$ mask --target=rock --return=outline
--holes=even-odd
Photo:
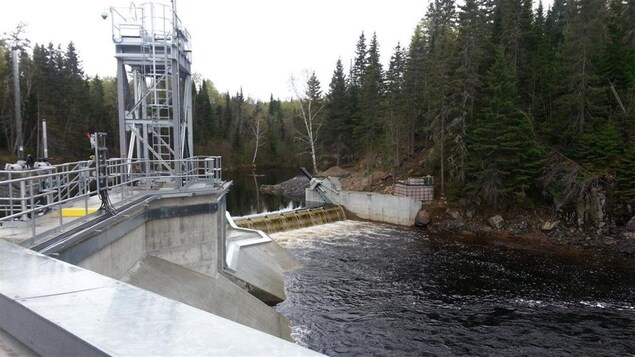
[[[328,177],[326,176],[335,177],[347,177],[351,175],[352,174],[348,171],[344,169],[339,166],[334,166],[320,173],[319,176],[323,176]]]
[[[477,236],[478,235],[474,232],[467,230],[463,230],[459,233],[464,237],[469,238],[476,238]]]
[[[635,216],[634,216],[626,223],[625,228],[628,231],[635,231]]]
[[[424,209],[420,209],[415,218],[415,225],[420,227],[424,227],[428,225],[431,221],[430,213],[426,210]]]
[[[476,212],[472,209],[470,209],[466,212],[466,216],[468,219],[472,219],[474,217],[475,213]]]
[[[457,220],[461,220],[462,218],[461,213],[457,210],[455,210],[447,209],[446,212],[447,213],[454,219]]]
[[[376,185],[380,183],[384,180],[385,180],[387,175],[385,172],[381,171],[376,171],[374,172],[373,172],[370,178],[371,181],[369,182],[373,185]]]
[[[488,221],[488,222],[492,227],[496,229],[500,229],[502,228],[504,223],[504,219],[499,215],[495,215],[495,216],[489,218]]]
[[[309,187],[309,181],[307,177],[301,176],[297,176],[295,177],[276,185],[260,185],[260,191],[264,193],[276,195],[281,195],[290,197],[295,198],[299,198],[304,197],[304,192],[307,187]]]
[[[542,225],[541,230],[544,231],[548,232],[553,230],[558,227],[559,223],[560,223],[559,221],[555,221],[551,222],[552,221],[547,221]]]

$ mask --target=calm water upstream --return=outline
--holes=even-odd
[[[301,207],[303,204],[303,200],[295,200],[285,197],[266,194],[258,192],[261,184],[277,184],[295,176],[301,173],[298,168],[278,168],[276,169],[257,169],[255,172],[251,170],[235,170],[223,172],[223,178],[228,181],[234,181],[227,198],[227,209],[232,216],[241,216],[265,212],[275,211],[284,209]]]
[[[632,261],[608,260],[600,256],[585,256],[511,249],[492,243],[433,237],[413,229],[370,223],[345,221],[326,225],[271,235],[304,264],[304,268],[286,275],[287,300],[277,307],[278,311],[290,318],[297,343],[332,356],[578,356],[635,356],[635,270]]]

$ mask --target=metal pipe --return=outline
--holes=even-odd
[[[23,136],[22,124],[21,109],[21,105],[19,69],[19,63],[18,52],[19,52],[17,47],[12,48],[13,65],[14,85],[15,107],[15,114],[16,136],[15,147],[18,151],[16,152],[18,160],[24,159]]]
[[[47,136],[47,128],[46,119],[42,117],[42,137],[43,153],[43,157],[44,161],[48,161],[48,155]]]

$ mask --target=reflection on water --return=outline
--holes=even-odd
[[[233,184],[227,197],[227,209],[232,216],[243,216],[258,213],[297,208],[303,206],[303,200],[294,200],[287,197],[272,195],[259,192],[260,185],[265,184],[277,184],[293,177],[300,173],[299,169],[295,168],[283,168],[281,169],[258,169],[255,172],[250,169],[246,170],[223,171],[224,179],[228,181],[232,180]]]
[[[632,261],[607,261],[606,257],[588,255],[582,256],[515,250],[485,242],[434,237],[413,229],[363,222],[346,221],[304,229],[273,234],[274,239],[292,252],[305,266],[285,276],[288,299],[276,308],[293,322],[294,337],[298,343],[328,355],[430,356],[632,356],[635,351],[635,272]]]

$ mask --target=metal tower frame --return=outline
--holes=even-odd
[[[161,173],[178,176],[182,172],[185,158],[193,157],[191,52],[190,35],[181,23],[176,13],[175,0],[170,5],[153,3],[146,3],[139,5],[132,4],[127,8],[110,8],[112,27],[112,38],[116,48],[119,127],[120,157],[131,160],[135,158],[145,162],[144,172]]]

